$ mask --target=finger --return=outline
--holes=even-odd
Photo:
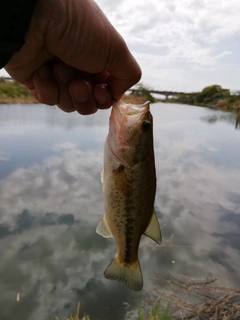
[[[93,87],[93,95],[95,99],[97,106],[98,109],[106,109],[111,107],[113,100],[112,95],[109,90],[106,84],[98,84]]]
[[[58,86],[56,80],[55,80],[51,70],[50,67],[45,64],[44,64],[35,72],[34,73],[31,80],[24,83],[29,90],[30,92],[39,102],[50,105],[54,105],[57,104],[58,100]]]
[[[110,76],[109,72],[105,70],[101,72],[93,75],[93,80],[94,84],[104,84],[104,83],[106,84],[108,79]]]
[[[73,3],[78,7],[81,2],[81,28],[76,28],[74,24],[70,26],[74,32],[64,32],[68,37],[62,37],[58,40],[63,48],[59,52],[59,46],[48,37],[47,41],[51,54],[58,57],[61,60],[77,69],[89,74],[101,74],[106,70],[109,74],[107,83],[114,99],[119,100],[124,93],[128,89],[140,80],[141,76],[141,70],[138,64],[132,55],[123,39],[110,23],[94,1],[77,1]],[[78,21],[78,15],[72,19],[72,21]],[[72,15],[77,14],[77,11],[71,10]],[[100,83],[105,83],[101,81]]]
[[[95,113],[98,109],[97,108],[96,102],[93,96],[92,88],[88,82],[84,80],[80,79],[79,79],[72,81],[69,85],[69,92],[72,99],[74,105],[77,111],[78,112],[83,115],[87,115]]]
[[[120,100],[120,99],[126,91],[139,81],[141,77],[141,71],[140,67],[134,58],[129,51],[125,44],[119,54],[113,51],[112,55],[115,55],[115,61],[110,64],[108,68],[110,75],[107,81],[109,88],[112,93],[114,100]]]
[[[60,109],[66,112],[72,112],[76,110],[71,97],[69,93],[69,83],[73,80],[75,79],[74,69],[71,67],[67,65],[62,62],[58,62],[54,65],[53,69],[53,73],[57,82],[59,91],[58,103],[57,104]]]

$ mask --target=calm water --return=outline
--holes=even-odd
[[[114,239],[104,239],[95,233],[95,229],[103,213],[103,198],[100,174],[102,169],[103,145],[108,129],[109,111],[100,111],[96,115],[85,117],[74,114],[66,114],[54,107],[35,105],[0,105],[0,320],[16,319],[33,320],[51,320],[56,316],[64,319],[73,311],[80,299],[82,312],[90,314],[91,320],[130,319],[131,310],[136,308],[137,301],[151,300],[153,290],[160,294],[165,291],[158,278],[170,279],[179,274],[195,277],[217,277],[219,285],[240,286],[239,266],[240,260],[240,130],[236,126],[236,117],[230,114],[203,108],[182,105],[156,104],[151,107],[154,118],[155,145],[158,186],[155,207],[162,226],[163,246],[155,245],[151,240],[143,237],[140,249],[140,258],[144,279],[144,290],[140,293],[132,292],[119,282],[106,280],[102,274],[115,253]],[[16,302],[16,294],[20,292],[20,301]]]

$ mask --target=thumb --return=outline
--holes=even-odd
[[[66,5],[70,8],[68,10],[69,14],[66,23],[59,26],[61,31],[56,36],[56,28],[51,28],[48,33],[47,40],[49,51],[67,64],[77,69],[90,74],[98,74],[106,71],[109,75],[107,81],[108,86],[115,100],[119,100],[126,90],[140,80],[141,76],[141,70],[138,64],[130,52],[124,40],[112,25],[101,10],[94,1],[88,0],[83,1],[66,1]]]

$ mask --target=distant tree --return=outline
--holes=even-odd
[[[231,97],[230,95],[229,102],[232,103],[239,102],[240,100],[240,91],[238,90],[231,92]]]
[[[196,97],[196,102],[199,103],[205,103],[222,99],[230,97],[230,91],[231,90],[222,88],[220,85],[214,85],[206,87],[201,91],[203,92],[198,93]]]
[[[177,102],[180,103],[194,105],[195,103],[195,94],[178,94],[176,95],[177,99]]]

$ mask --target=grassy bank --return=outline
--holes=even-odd
[[[2,78],[0,78],[0,104],[13,103],[34,103],[38,102],[29,94],[29,92],[26,87],[15,81],[10,80],[6,80]]]
[[[232,288],[216,285],[217,279],[205,278],[192,278],[181,275],[178,275],[172,280],[162,278],[156,279],[155,287],[152,292],[156,297],[155,302],[142,301],[135,312],[135,316],[131,314],[130,318],[140,320],[217,320],[235,320],[240,319],[240,288]],[[85,314],[84,318],[80,317],[80,302],[77,308],[77,313],[73,316],[70,317],[66,320],[95,320]],[[54,320],[60,320],[57,316]],[[147,290],[152,291],[149,287]],[[129,317],[126,314],[126,319]]]
[[[148,100],[152,103],[157,102],[169,103],[186,104],[200,106],[229,111],[240,111],[240,91],[232,92],[231,93],[229,89],[223,88],[219,85],[212,85],[204,88],[201,92],[183,93],[184,92],[179,93],[175,92],[174,95],[169,95],[168,99],[156,98],[156,95],[152,97],[152,93],[156,93],[156,91],[149,88],[147,88],[140,84],[135,88],[131,90],[132,94],[128,95],[124,99],[128,98],[127,102],[141,101],[140,102]]]
[[[6,104],[25,103],[23,104],[32,103],[39,103],[36,99],[32,97],[26,87],[19,83],[15,81],[9,80],[3,79],[5,78],[0,78],[0,104]],[[139,104],[143,103],[148,100],[146,96],[144,95],[137,95],[131,94],[129,95],[125,95],[122,100],[127,103],[134,103]]]
[[[162,307],[161,303],[161,299],[158,299],[158,301],[154,302],[151,307],[151,309],[149,312],[145,312],[138,304],[137,316],[138,316],[137,320],[172,320],[171,302],[168,302],[167,306]],[[83,317],[80,317],[80,302],[78,302],[76,314],[70,316],[67,320],[90,320],[90,316],[85,314]],[[57,316],[54,320],[60,320]]]
[[[222,99],[224,100],[219,100],[217,103],[215,107],[218,109],[230,111],[240,112],[240,100],[236,101],[234,101],[232,102],[227,99]]]
[[[206,87],[200,92],[187,93],[177,94],[164,102],[168,102],[184,104],[194,105],[213,108],[222,110],[231,111],[240,111],[240,91],[238,91],[231,93],[229,89],[223,88],[219,85],[213,85]]]

